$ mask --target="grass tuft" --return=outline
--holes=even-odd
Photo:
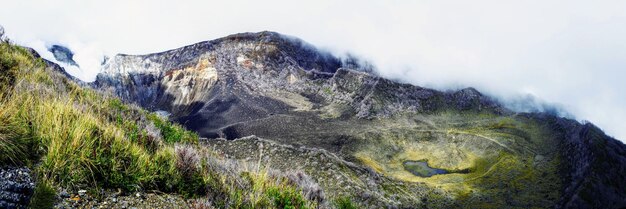
[[[347,197],[341,197],[337,199],[336,198],[335,204],[338,209],[354,209],[359,208],[354,204],[351,199]]]
[[[56,198],[56,192],[53,187],[46,182],[39,182],[35,188],[33,195],[31,198],[28,208],[46,209],[50,209],[53,208]]]

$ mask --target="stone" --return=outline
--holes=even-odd
[[[0,208],[25,208],[28,204],[33,193],[35,185],[30,175],[31,171],[25,167],[15,167],[9,166],[7,167],[0,167]]]
[[[69,198],[70,196],[70,194],[65,190],[61,190],[61,192],[59,192],[59,197],[64,198]]]

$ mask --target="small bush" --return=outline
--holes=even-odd
[[[196,150],[192,147],[188,145],[175,145],[176,158],[176,166],[178,170],[184,176],[188,177],[196,173],[200,165],[200,161],[199,156]]]
[[[151,122],[147,122],[142,133],[142,134],[137,137],[139,143],[144,145],[144,147],[148,150],[152,152],[155,152],[161,145],[162,147],[162,136],[159,129]]]
[[[200,157],[196,149],[195,149],[190,145],[175,145],[176,161],[176,168],[179,174],[180,178],[177,187],[179,188],[178,192],[188,197],[192,197],[205,194],[206,190],[206,184],[202,175],[200,171],[201,167]]]

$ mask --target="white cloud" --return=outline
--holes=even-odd
[[[282,0],[266,1],[153,1],[141,0],[85,1],[75,0],[55,1],[33,0],[5,2],[0,9],[0,20],[11,37],[19,43],[31,46],[60,43],[75,51],[75,57],[82,69],[69,69],[74,75],[87,80],[94,79],[102,55],[118,53],[139,54],[161,51],[238,32],[271,30],[299,37],[317,46],[337,52],[350,51],[373,61],[384,76],[424,86],[443,88],[474,86],[484,92],[504,98],[516,98],[520,95],[531,94],[545,101],[559,104],[581,120],[589,120],[619,139],[626,140],[626,124],[620,121],[625,118],[626,88],[626,58],[626,2],[614,0],[600,1],[563,0],[549,1],[507,1],[493,0],[459,1],[434,0],[430,1],[343,1],[323,0],[302,2]]]

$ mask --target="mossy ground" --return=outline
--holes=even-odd
[[[554,204],[558,197],[561,186],[558,174],[559,157],[553,154],[556,146],[550,130],[522,117],[511,115],[504,116],[487,113],[464,113],[445,112],[428,116],[420,116],[416,118],[417,123],[398,123],[398,121],[409,121],[404,119],[391,120],[377,130],[365,133],[362,141],[353,154],[360,162],[376,171],[399,181],[425,184],[442,191],[444,195],[443,199],[452,199],[461,205],[472,205],[479,204],[485,207],[501,207],[505,206],[528,207],[544,207]],[[427,161],[429,166],[450,171],[468,171],[423,177],[412,174],[402,166],[404,161]]]
[[[308,123],[309,132],[300,126],[288,133],[303,133],[266,139],[277,141],[268,152],[273,153],[262,160],[285,169],[302,168],[316,178],[328,193],[336,196],[350,194],[360,202],[366,202],[373,207],[387,207],[386,204],[402,207],[408,206],[429,208],[448,207],[463,207],[477,205],[488,207],[548,207],[554,204],[562,188],[557,168],[559,163],[557,134],[533,120],[522,115],[499,115],[491,113],[451,111],[430,114],[408,114],[386,119],[363,120],[339,118],[335,119],[317,116],[324,119],[319,123]],[[260,149],[253,140],[218,141],[207,142],[213,147],[239,160],[259,160],[255,153]],[[414,175],[402,166],[405,161],[427,161],[429,166],[452,172],[425,178]],[[326,144],[332,147],[326,151],[338,155],[329,157],[302,149]],[[324,132],[310,132],[311,127]]]

